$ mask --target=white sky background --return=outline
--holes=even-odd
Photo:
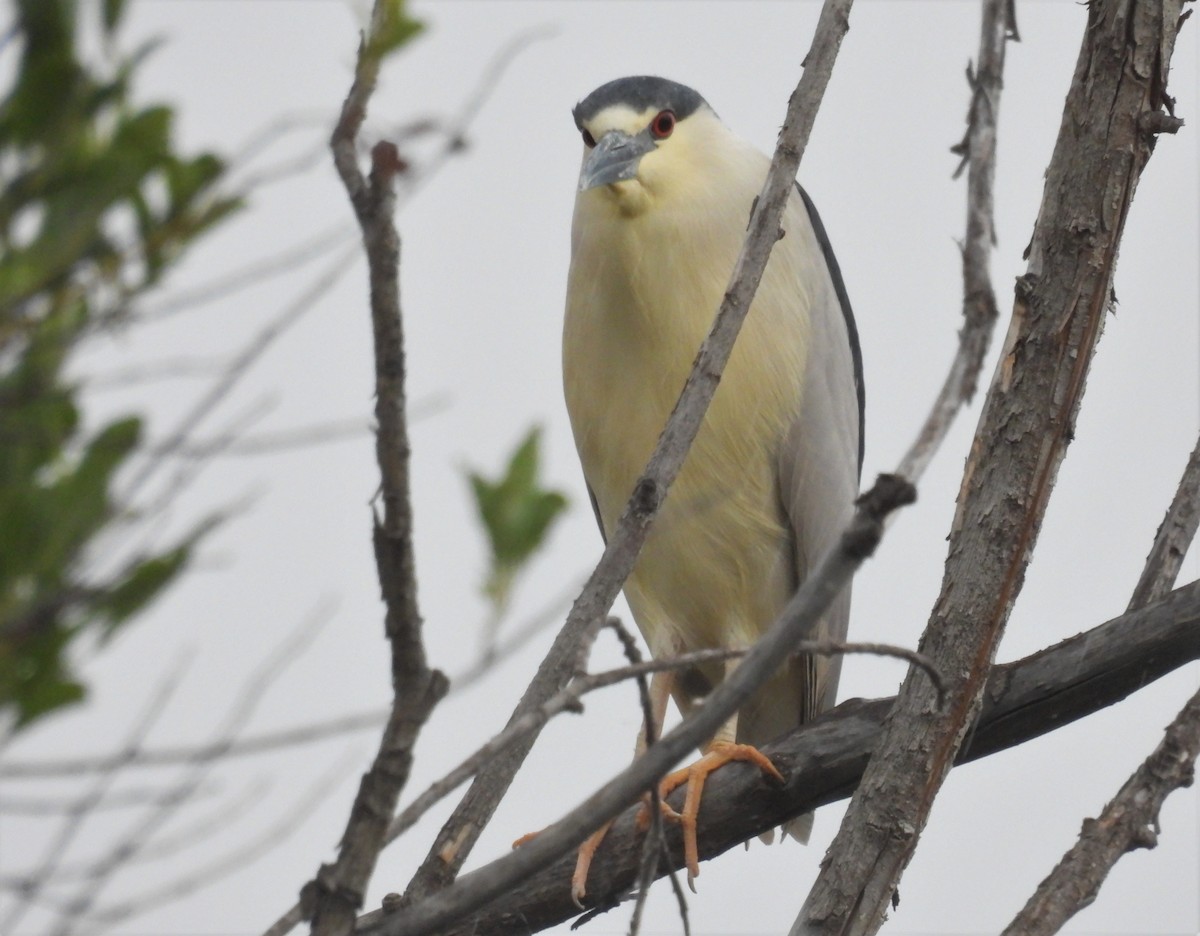
[[[412,401],[441,402],[411,428],[420,595],[431,662],[453,674],[471,663],[487,608],[477,594],[485,557],[461,467],[497,468],[531,423],[542,423],[546,478],[572,495],[573,509],[518,592],[513,624],[542,608],[600,555],[560,393],[559,336],[572,203],[581,145],[568,112],[578,99],[610,77],[657,72],[695,86],[735,130],[769,152],[814,26],[818,3],[742,3],[439,2],[414,5],[429,33],[387,65],[367,123],[378,137],[415,118],[456,113],[499,45],[532,26],[557,28],[513,62],[469,132],[470,146],[402,207],[402,285]],[[7,749],[10,761],[109,752],[121,741],[166,670],[182,656],[187,668],[148,740],[154,746],[207,741],[254,668],[325,598],[338,601],[330,623],[271,688],[246,731],[251,734],[386,705],[389,660],[370,546],[368,502],[378,481],[369,434],[271,456],[218,458],[180,498],[171,517],[175,527],[253,494],[253,503],[209,537],[197,570],[87,666],[91,701]],[[863,0],[857,7],[799,176],[820,208],[842,266],[862,337],[867,383],[866,479],[893,467],[915,432],[953,354],[960,313],[965,182],[951,180],[968,100],[964,69],[978,46],[978,3]],[[1015,659],[1121,613],[1198,430],[1198,27],[1185,27],[1170,81],[1185,130],[1161,139],[1134,201],[1117,272],[1118,315],[1108,320],[1068,458],[999,658]],[[1103,713],[951,774],[900,889],[901,903],[885,933],[993,933],[1006,923],[1080,830],[1150,751],[1198,681],[1192,664]],[[253,169],[319,144],[348,87],[363,0],[137,0],[123,44],[158,35],[167,39],[140,74],[139,95],[176,105],[181,146],[230,153],[276,119],[301,112],[324,121],[284,137]],[[376,738],[365,733],[275,756],[239,760],[214,775],[215,791],[171,823],[179,831],[198,821],[213,831],[189,853],[128,867],[105,896],[111,904],[223,858],[288,813],[322,773],[342,763],[342,782],[317,810],[293,819],[285,845],[215,886],[111,931],[124,934],[249,934],[267,927],[332,851]],[[1019,3],[1022,43],[1009,45],[1000,121],[994,280],[1006,319],[1087,14],[1071,0]],[[209,439],[266,401],[274,406],[249,431],[260,433],[370,416],[372,371],[364,266],[355,261],[336,288],[275,344],[197,436]],[[978,405],[963,417],[921,486],[920,503],[902,515],[856,583],[851,635],[914,646],[939,587],[948,523]],[[547,729],[472,859],[473,866],[504,852],[513,837],[548,824],[628,762],[639,718],[631,686],[590,697],[584,716],[564,716]],[[1070,933],[1193,933],[1200,929],[1200,817],[1194,790],[1168,799],[1159,848],[1126,857]],[[690,917],[696,933],[781,933],[790,923],[845,810],[842,803],[819,811],[812,845],[738,848],[703,866]],[[351,222],[350,208],[325,157],[310,171],[252,195],[250,207],[185,261],[163,298]],[[81,373],[107,375],[140,362],[230,356],[317,276],[334,257],[120,337],[82,362]],[[551,638],[550,630],[484,681],[440,705],[421,740],[405,801],[501,727]],[[162,439],[208,381],[185,376],[91,395],[92,419],[149,410],[151,436]],[[382,856],[369,902],[404,886],[447,810],[443,809]],[[50,825],[0,813],[0,874],[28,868],[44,850]],[[840,697],[890,695],[904,674],[894,662],[849,658]],[[71,857],[99,856],[132,815],[106,811]],[[645,932],[679,932],[669,888],[658,886]],[[270,792],[224,828],[225,805],[262,780]],[[0,797],[63,794],[64,784],[2,784]],[[591,923],[590,933],[624,932],[627,910]],[[177,773],[130,771],[123,785],[166,783]],[[601,639],[592,666],[618,664],[614,641]],[[47,915],[30,914],[21,932],[42,933]]]

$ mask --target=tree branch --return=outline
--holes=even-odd
[[[859,787],[815,885],[793,929],[793,935],[875,933],[927,819],[929,809],[979,709],[991,660],[1023,580],[1057,471],[1070,440],[1087,373],[1109,304],[1117,249],[1138,178],[1154,145],[1141,120],[1161,108],[1179,13],[1178,0],[1099,0],[1088,5],[1088,22],[1032,241],[1028,272],[1018,280],[1014,312],[1001,362],[993,379],[968,462],[952,531],[942,589],[920,647],[944,673],[962,674],[945,711],[934,712],[926,682],[909,672],[878,750]],[[987,0],[984,7],[994,35],[1003,42],[1003,2]]]
[[[509,721],[518,719],[539,706],[569,681],[580,638],[594,623],[603,619],[631,570],[655,516],[696,435],[779,232],[780,221],[847,23],[852,0],[825,0],[801,81],[793,93],[764,188],[751,212],[748,237],[736,262],[728,289],[675,408],[599,562]],[[537,738],[535,732],[494,760],[477,778],[442,828],[404,896],[413,905],[446,887],[455,877]],[[544,833],[518,853],[528,862],[536,848],[541,863],[551,859],[541,851],[548,839]],[[627,792],[632,799],[657,778],[652,778]],[[583,835],[607,818],[596,815]],[[431,911],[427,918],[441,918]]]
[[[1005,930],[1007,936],[1057,933],[1067,920],[1092,903],[1116,861],[1131,850],[1156,846],[1157,817],[1163,801],[1175,789],[1192,784],[1195,758],[1200,750],[1200,693],[1196,693],[1177,716],[1159,745],[1104,809],[1098,820],[1086,819],[1080,836]],[[1170,507],[1158,531],[1127,611],[1136,611],[1162,596],[1171,588],[1200,522],[1200,441],[1190,457]]]
[[[367,32],[360,43],[355,76],[330,141],[334,161],[361,228],[368,263],[376,387],[377,459],[380,469],[383,518],[373,515],[373,540],[377,571],[386,608],[385,629],[391,648],[393,706],[376,757],[361,781],[334,864],[321,866],[315,879],[301,890],[301,914],[312,921],[312,936],[341,936],[351,932],[399,797],[411,771],[413,746],[424,723],[449,686],[443,674],[428,667],[421,632],[422,623],[417,603],[409,480],[409,447],[406,418],[404,339],[399,294],[399,236],[394,223],[395,179],[403,167],[394,144],[382,142],[373,147],[370,177],[364,180],[356,154],[356,140],[377,80],[380,60],[379,41],[400,13],[396,3],[376,0]]]
[[[442,931],[516,886],[527,877],[577,848],[591,831],[613,818],[705,739],[746,702],[810,630],[877,545],[889,513],[913,500],[913,487],[895,476],[883,476],[872,490],[859,499],[855,517],[834,548],[821,561],[789,603],[782,615],[748,652],[737,668],[710,693],[704,704],[651,747],[628,768],[532,841],[436,894],[384,916],[371,918],[360,930],[381,936],[413,936]],[[603,893],[590,883],[590,897]]]
[[[967,77],[972,94],[965,137],[952,151],[963,155],[963,164],[969,167],[966,235],[962,247],[964,293],[963,306],[964,325],[959,333],[959,350],[921,430],[896,472],[916,484],[943,441],[960,409],[972,400],[998,315],[997,304],[988,269],[995,240],[993,199],[998,113],[1002,83],[1005,42],[1017,34],[1012,0],[994,1],[985,6],[977,74],[968,66]]]
[[[1021,660],[990,668],[982,711],[956,763],[972,761],[1021,744],[1116,703],[1163,676],[1200,657],[1200,582],[1193,582],[1146,609],[1124,615]],[[782,788],[764,783],[758,770],[738,764],[727,767],[709,777],[698,827],[700,855],[705,861],[795,816],[852,795],[878,742],[895,697],[870,701],[850,700],[764,749],[787,778]],[[438,931],[445,936],[525,936],[568,920],[580,913],[569,892],[575,854],[570,853],[525,879],[486,908]],[[589,895],[624,894],[637,878],[641,832],[636,825],[637,806],[621,813],[597,854],[589,876]],[[378,909],[360,918],[359,932],[406,932],[384,925],[390,914]],[[670,861],[659,868],[659,874],[683,867],[682,844],[677,827],[669,827]],[[486,868],[462,876],[456,887],[490,871]],[[683,790],[668,798],[676,808],[682,806]]]
[[[1131,597],[1128,610],[1136,610],[1159,598],[1171,588],[1177,577],[1184,558],[1200,524],[1200,438],[1190,456],[1172,501],[1160,526],[1138,582]]]

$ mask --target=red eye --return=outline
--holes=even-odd
[[[584,129],[582,132],[582,138],[586,147],[591,148],[595,147],[596,141],[592,134],[588,130]]]
[[[670,136],[675,127],[676,121],[676,116],[671,110],[664,110],[655,117],[651,124],[651,131],[654,137],[658,139],[664,139]]]

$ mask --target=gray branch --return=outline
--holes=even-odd
[[[526,878],[576,849],[594,829],[607,822],[654,784],[743,705],[803,639],[877,545],[882,536],[885,519],[893,510],[912,502],[914,491],[907,482],[894,476],[882,476],[874,488],[859,500],[855,517],[833,550],[825,556],[789,603],[782,615],[750,650],[735,671],[718,686],[695,712],[653,745],[628,768],[553,825],[520,848],[419,902],[398,905],[390,914],[370,915],[360,923],[359,931],[383,936],[419,936],[444,930],[514,888]]]
[[[1070,440],[1087,373],[1109,306],[1117,249],[1138,179],[1155,141],[1142,119],[1165,105],[1165,82],[1181,7],[1177,0],[1098,0],[1088,5],[1088,21],[1031,244],[1028,272],[1018,280],[1013,318],[967,464],[941,590],[920,647],[944,673],[961,675],[944,710],[935,712],[926,680],[909,671],[879,748],[858,789],[792,934],[870,934],[878,929],[928,816],[930,806],[979,711],[991,661],[1023,579],[1058,470]],[[985,0],[985,31],[1003,43],[1006,3]]]
[[[1195,757],[1200,749],[1200,693],[1195,694],[1179,714],[1156,749],[1106,806],[1098,819],[1086,819],[1079,839],[1040,885],[1005,931],[1006,936],[1050,934],[1056,932],[1075,914],[1092,903],[1113,866],[1124,854],[1142,847],[1155,847],[1160,806],[1172,790],[1192,784]],[[1127,611],[1133,612],[1162,597],[1173,585],[1184,557],[1200,524],[1200,441],[1190,457],[1170,507],[1158,532]]]
[[[301,891],[301,913],[312,922],[312,936],[342,936],[351,932],[399,798],[411,770],[415,742],[430,713],[449,687],[443,674],[428,667],[422,637],[422,623],[417,603],[409,480],[409,446],[406,416],[404,341],[399,292],[400,239],[394,223],[395,178],[404,169],[394,144],[381,142],[372,149],[370,178],[362,177],[355,146],[377,78],[380,60],[376,39],[389,28],[388,17],[398,15],[396,4],[376,0],[369,28],[360,45],[354,79],[330,141],[335,164],[354,209],[361,231],[368,263],[376,390],[377,454],[384,516],[373,515],[373,542],[378,576],[386,608],[385,629],[391,649],[393,705],[374,762],[362,779],[333,865],[322,865],[317,874]]]
[[[1186,585],[1151,607],[1124,615],[1021,660],[991,667],[981,714],[956,762],[972,761],[1021,744],[1116,703],[1158,679],[1200,657],[1200,582]],[[868,701],[850,700],[764,749],[787,779],[783,788],[766,783],[757,769],[739,764],[727,767],[709,777],[698,827],[700,858],[708,860],[798,815],[851,796],[882,734],[884,722],[895,698]],[[445,936],[526,936],[571,919],[580,912],[569,894],[575,855],[571,850],[548,866],[524,878],[487,906],[438,930]],[[588,878],[588,906],[612,907],[637,879],[642,832],[636,825],[637,806],[621,812],[597,854]],[[408,932],[386,922],[394,915],[378,909],[360,919],[360,933]],[[659,867],[659,876],[684,866],[679,828],[668,825],[669,859]],[[494,864],[462,876],[456,887],[493,873]],[[676,808],[682,806],[682,789],[668,798]]]

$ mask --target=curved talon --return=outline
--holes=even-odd
[[[582,900],[586,893],[587,878],[594,855],[614,822],[615,818],[609,820],[592,834],[580,847],[577,854],[576,866],[572,876],[571,887],[571,894],[572,900],[580,910],[584,909]]]
[[[686,784],[688,789],[682,812],[676,814],[683,830],[685,864],[687,868],[689,886],[694,890],[694,879],[699,875],[699,862],[697,836],[697,820],[704,786],[709,774],[732,761],[745,761],[756,765],[764,773],[782,783],[785,778],[768,758],[752,745],[723,741],[714,741],[706,752],[698,761],[665,777],[660,785],[660,796],[664,802],[667,795],[678,787]]]
[[[645,832],[651,825],[650,813],[651,801],[648,793],[644,798],[635,819],[637,831]],[[666,820],[676,822],[681,820],[681,814],[672,808],[660,794],[658,802],[661,816]]]

